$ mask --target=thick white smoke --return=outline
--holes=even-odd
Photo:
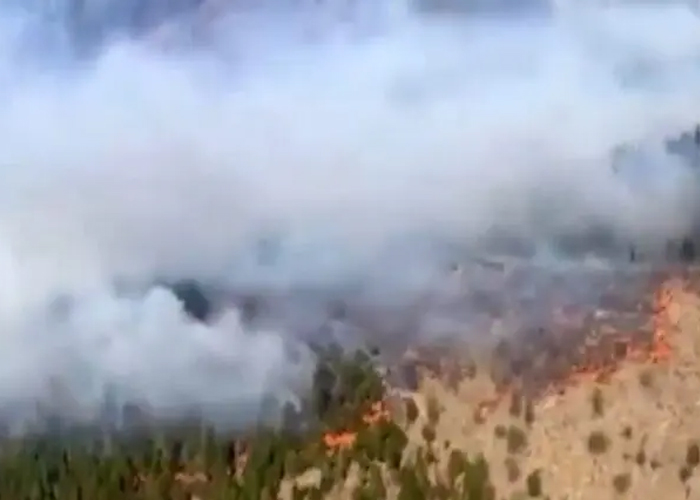
[[[476,245],[494,228],[539,242],[561,231],[577,233],[602,225],[623,241],[657,241],[686,229],[693,217],[694,174],[663,152],[662,138],[693,126],[700,113],[700,19],[685,5],[656,4],[604,6],[561,5],[548,12],[528,8],[443,16],[390,1],[358,3],[342,12],[295,7],[222,10],[215,19],[189,14],[132,38],[122,35],[80,38],[75,25],[39,20],[35,10],[7,8],[0,18],[0,405],[14,411],[49,397],[56,379],[87,412],[97,412],[108,390],[166,413],[214,403],[256,406],[264,393],[284,394],[307,373],[310,358],[303,350],[292,357],[290,332],[246,332],[233,309],[208,326],[190,321],[170,291],[151,285],[157,279],[195,278],[235,286],[270,286],[283,290],[309,282],[334,287],[363,274],[405,281],[434,264],[428,252],[415,254],[411,240]],[[640,144],[639,159],[616,176],[611,167],[610,150],[623,143]],[[265,268],[255,259],[261,238],[281,239],[279,260]]]

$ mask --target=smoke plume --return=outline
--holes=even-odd
[[[194,408],[243,420],[259,415],[266,395],[289,399],[307,380],[313,360],[302,333],[324,322],[318,298],[341,298],[359,288],[367,305],[388,311],[397,332],[414,303],[437,288],[447,266],[464,258],[515,246],[550,265],[597,252],[617,259],[632,244],[653,250],[670,238],[690,231],[695,221],[696,172],[664,149],[664,139],[693,127],[700,113],[700,20],[688,5],[663,2],[595,4],[565,0],[554,6],[531,2],[475,2],[461,8],[446,2],[392,0],[348,2],[200,2],[65,0],[49,11],[44,2],[2,3],[0,23],[0,410],[14,420],[29,420],[39,403],[78,418],[95,418],[109,399],[142,403],[161,415],[183,414]],[[169,283],[194,279],[216,290],[221,304],[206,323],[190,319]],[[238,297],[265,293],[297,312],[278,322],[251,323]],[[624,144],[628,153],[617,167],[611,152]]]

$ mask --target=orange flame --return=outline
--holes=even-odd
[[[678,303],[678,289],[670,280],[664,282],[655,290],[652,301],[653,305],[651,341],[644,342],[629,334],[615,334],[614,339],[617,351],[608,356],[600,356],[598,345],[587,345],[582,349],[580,362],[572,367],[567,375],[562,380],[550,383],[539,396],[542,397],[565,392],[566,388],[586,382],[606,383],[624,362],[645,363],[650,362],[656,364],[669,360],[673,353],[669,338],[674,322],[674,318],[670,311]],[[510,389],[506,388],[491,398],[477,404],[475,415],[476,419],[482,421],[499,406],[505,395],[511,393]],[[554,314],[559,323],[569,325],[583,322],[575,315],[569,316],[566,311],[559,309]]]
[[[356,432],[326,432],[323,437],[323,441],[326,447],[330,450],[347,449],[352,447],[356,440]]]
[[[657,363],[669,359],[672,353],[672,349],[669,340],[669,332],[673,323],[670,313],[671,306],[676,302],[676,289],[669,284],[663,284],[657,291],[654,298],[654,310],[653,323],[654,327],[653,344],[650,358],[652,362]]]
[[[357,433],[352,431],[344,430],[346,431],[326,432],[323,436],[323,444],[331,451],[342,449],[347,449],[352,447],[356,441]],[[362,422],[367,426],[372,426],[377,424],[390,418],[390,413],[384,401],[377,401],[372,403],[368,411],[362,417]]]

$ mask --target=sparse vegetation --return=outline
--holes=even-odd
[[[456,419],[450,398],[442,401],[431,395],[426,400],[391,396],[386,409],[398,414],[399,425],[375,407],[384,401],[384,382],[375,369],[374,351],[359,351],[349,356],[334,347],[320,350],[311,393],[300,407],[286,406],[279,427],[262,427],[239,433],[217,433],[201,421],[190,421],[160,429],[156,426],[140,426],[137,433],[108,435],[101,430],[88,440],[83,429],[61,430],[60,439],[36,436],[24,440],[21,447],[0,437],[0,498],[27,500],[118,500],[185,500],[274,500],[305,500],[333,498],[340,489],[351,484],[353,500],[395,499],[404,500],[493,500],[561,497],[556,480],[543,482],[541,458],[542,439],[560,439],[558,433],[532,426],[537,416],[542,424],[562,418],[557,407],[560,387],[542,385],[555,404],[540,398],[538,383],[507,375],[497,387],[496,398],[481,401],[478,394],[469,404],[480,403],[486,425],[475,431],[467,413]],[[614,464],[613,472],[646,465],[645,438],[635,456],[633,437],[643,433],[613,419],[610,435],[619,441],[625,462]],[[604,477],[602,484],[622,496],[640,484],[646,468]],[[611,454],[611,439],[600,429],[579,437],[592,455],[619,458],[618,450]],[[679,480],[688,484],[700,462],[700,449],[693,441],[686,446],[684,465],[678,469]],[[583,411],[602,419],[607,401],[600,386],[590,391],[590,410],[583,390]],[[507,480],[504,491],[496,491],[486,456],[478,455],[482,440],[499,439],[482,449],[499,468],[494,478]],[[448,435],[456,421],[476,441],[464,440],[462,435]],[[639,372],[639,383],[645,387],[653,387],[652,370]],[[474,377],[477,369],[459,367],[460,377]],[[668,464],[676,464],[683,455],[682,448]],[[611,388],[604,393],[612,402],[616,391]],[[649,464],[652,470],[662,465],[654,459]],[[630,424],[636,424],[634,416],[624,415]],[[609,424],[606,419],[595,422],[601,426]],[[644,395],[655,398],[657,390]],[[465,394],[474,388],[465,384]],[[524,393],[510,387],[523,387]]]

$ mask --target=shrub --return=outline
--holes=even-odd
[[[598,418],[603,416],[604,412],[604,399],[603,394],[600,388],[596,387],[593,391],[591,397],[592,412],[594,417]]]
[[[384,433],[382,459],[385,464],[391,469],[396,470],[400,468],[404,451],[409,439],[399,427],[392,423],[387,423],[387,429]]]
[[[622,473],[614,476],[613,481],[613,486],[615,490],[618,494],[622,494],[626,493],[629,489],[631,485],[631,475],[628,473]]]
[[[406,418],[408,423],[412,425],[417,419],[419,415],[419,411],[417,406],[414,400],[408,398],[404,400],[405,412]]]
[[[510,456],[505,459],[504,466],[505,464],[507,478],[509,482],[514,483],[520,479],[521,473],[520,469],[516,460]]]
[[[422,500],[427,498],[427,490],[422,489],[414,468],[409,467],[401,469],[399,477],[399,492],[396,500]]]
[[[499,424],[494,427],[494,436],[499,439],[504,439],[507,435],[507,429],[504,425],[500,424]]]
[[[526,401],[524,409],[524,415],[523,417],[526,425],[530,426],[534,423],[535,419],[535,413],[533,401],[528,398]]]
[[[523,451],[527,446],[527,437],[524,431],[519,428],[512,425],[508,427],[506,439],[507,445],[507,451],[512,454],[519,453]]]
[[[424,453],[419,452],[416,457],[415,463],[413,465],[414,470],[418,481],[423,491],[427,491],[430,484],[428,470],[428,464]]]
[[[522,396],[519,391],[514,391],[511,395],[510,403],[509,408],[509,413],[512,417],[517,418],[521,417],[523,405]]]
[[[689,468],[686,464],[679,469],[679,477],[680,481],[684,483],[688,481],[692,475],[692,470],[693,469]]]
[[[639,382],[642,387],[647,388],[651,388],[653,385],[653,374],[649,369],[645,369],[639,373]]]
[[[628,425],[624,427],[621,433],[621,434],[623,438],[628,440],[632,438],[633,434],[633,432],[632,427]]]
[[[385,499],[387,496],[387,492],[381,472],[379,468],[375,463],[370,468],[368,472],[368,476],[367,485],[369,491],[372,495],[371,499]]]
[[[492,500],[495,492],[490,482],[490,475],[489,466],[484,457],[480,455],[472,462],[467,462],[463,479],[463,483],[462,490],[466,498],[476,500]]]
[[[467,465],[467,458],[464,453],[458,450],[453,450],[450,454],[447,467],[448,478],[450,482],[450,485],[454,485],[460,475],[461,475],[466,471]]]
[[[688,445],[686,452],[686,457],[685,461],[688,466],[692,468],[696,467],[700,462],[700,449],[696,443],[692,443]]]
[[[428,421],[434,426],[439,422],[440,417],[441,413],[441,409],[440,404],[438,400],[435,396],[431,396],[427,398],[426,409]]]
[[[452,490],[449,486],[439,481],[431,486],[429,493],[429,498],[437,500],[450,500],[452,494]]]
[[[587,444],[589,452],[595,455],[603,454],[608,451],[609,445],[609,439],[603,432],[599,431],[593,431],[589,436]]]
[[[430,444],[431,443],[435,440],[436,436],[436,432],[433,426],[427,424],[425,425],[424,425],[421,431],[421,434],[426,443]]]
[[[526,481],[526,486],[527,492],[530,497],[538,497],[542,495],[542,484],[540,472],[539,470],[535,470],[527,476]]]

